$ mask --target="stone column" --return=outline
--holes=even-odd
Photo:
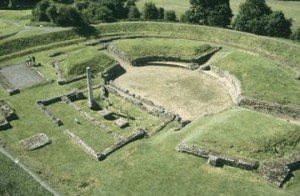
[[[91,74],[90,67],[87,67],[86,70],[87,79],[88,91],[88,106],[89,108],[93,108],[94,106],[93,91],[92,87],[92,83]]]

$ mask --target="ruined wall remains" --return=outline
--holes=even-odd
[[[138,139],[139,139],[143,138],[146,134],[145,130],[141,129],[142,128],[138,128],[134,130],[132,134],[131,134],[127,137],[120,140],[110,147],[106,149],[99,154],[98,155],[98,160],[102,161],[103,160],[110,154],[121,148],[129,143],[130,143]]]
[[[200,147],[200,146],[193,144],[190,145],[186,144],[179,144],[176,149],[179,152],[187,153],[190,154],[207,159],[208,159],[208,163],[213,166],[221,166],[226,165],[239,168],[241,169],[250,170],[256,170],[260,164],[256,161],[252,161],[234,157],[211,151]]]
[[[96,151],[89,146],[77,136],[72,132],[69,130],[64,130],[64,133],[79,146],[82,150],[96,159],[98,159],[98,157]]]
[[[300,152],[298,152],[293,154],[286,158],[278,159],[273,160],[265,162],[260,166],[259,170],[259,174],[265,179],[269,182],[278,187],[282,187],[283,184],[288,181],[291,176],[293,171],[300,169]]]
[[[126,71],[120,64],[115,64],[111,66],[103,71],[102,76],[106,82],[107,81],[113,80],[117,78],[127,72]]]
[[[282,105],[274,103],[269,103],[267,102],[254,99],[253,98],[243,97],[240,101],[239,105],[244,107],[256,110],[261,112],[270,113],[274,115],[284,116],[287,117],[295,119],[299,119],[300,117],[300,108],[296,107],[297,106],[293,107]]]

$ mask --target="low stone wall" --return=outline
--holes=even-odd
[[[151,101],[131,93],[127,90],[123,89],[115,84],[111,81],[109,84],[104,87],[111,93],[112,93],[128,102],[136,106],[150,114],[158,117],[162,119],[163,119],[164,122],[168,122],[168,123],[174,120],[175,120],[183,126],[180,127],[184,127],[191,122],[187,120],[183,120],[178,114],[174,114],[168,111],[164,108],[161,106],[157,106]],[[149,105],[152,109],[150,110],[145,107],[145,105]],[[118,91],[119,91],[128,96],[125,96],[121,95]]]
[[[300,169],[300,152],[297,152],[288,157],[289,158],[277,159],[265,162],[260,166],[259,170],[259,174],[265,179],[269,182],[278,187],[282,187],[283,184],[289,180],[292,175],[292,172],[296,170]]]
[[[106,82],[107,81],[113,80],[117,78],[127,72],[126,71],[120,64],[115,64],[111,66],[103,71],[102,76]]]
[[[49,105],[53,104],[57,102],[62,101],[62,97],[67,97],[72,101],[81,100],[79,99],[83,99],[86,97],[83,94],[83,92],[78,90],[79,89],[75,89],[67,93],[50,98],[42,100],[37,101],[39,102],[46,106]]]
[[[4,90],[8,93],[8,95],[12,96],[13,95],[20,93],[20,89],[15,88],[5,77],[1,72],[0,74],[0,84]]]
[[[37,100],[36,105],[38,108],[38,109],[42,111],[45,116],[52,120],[52,121],[55,125],[59,126],[63,125],[63,122],[51,111],[42,103],[43,102],[38,101]]]
[[[161,56],[152,55],[134,58],[132,58],[127,54],[126,53],[115,46],[111,45],[109,45],[107,49],[111,53],[119,57],[121,60],[126,62],[131,65],[136,66],[144,65],[150,62],[164,62],[168,61],[172,62],[176,62],[191,63],[189,69],[195,69],[199,67],[200,64],[203,64],[207,62],[214,54],[220,50],[221,50],[221,47],[216,48],[209,51],[193,59],[184,58],[172,56],[165,56],[161,55]],[[196,63],[198,66],[195,66]],[[185,68],[187,67],[182,67]]]
[[[143,138],[146,134],[145,130],[138,128],[134,130],[132,134],[125,138],[120,140],[116,143],[110,147],[106,149],[99,154],[98,155],[98,160],[102,161],[103,160],[110,154],[121,148],[129,143],[133,142],[134,141]]]
[[[241,169],[250,170],[256,170],[260,164],[256,161],[252,161],[225,155],[220,153],[215,152],[202,148],[199,146],[194,144],[190,145],[186,144],[179,144],[176,149],[179,152],[187,153],[190,154],[207,159],[208,159],[208,163],[213,166],[221,166],[226,165],[239,168]]]
[[[96,159],[98,159],[98,156],[94,149],[93,149],[89,146],[82,140],[72,132],[69,130],[64,130],[64,133],[79,146],[82,150]]]
[[[231,75],[228,71],[224,70],[212,65],[210,65],[210,70],[214,73],[218,75],[216,76],[214,76],[214,75],[202,70],[202,72],[206,74],[215,80],[218,80],[229,93],[234,103],[237,104],[240,102],[241,98],[242,90],[241,85],[239,81],[235,76]],[[224,81],[225,80],[227,81]],[[231,86],[228,86],[229,85]]]
[[[118,35],[120,36],[116,36],[104,37],[99,39],[95,41],[90,42],[84,45],[89,46],[94,46],[99,44],[108,43],[116,40],[123,39],[129,39],[146,38],[172,38],[168,36],[167,36],[147,35]]]
[[[80,75],[72,77],[74,78],[68,79],[70,80],[63,78],[62,80],[61,78],[57,81],[59,85],[63,85],[70,84],[70,83],[78,81],[86,78],[86,74],[82,74]]]
[[[300,108],[287,106],[274,103],[270,103],[246,97],[243,97],[240,101],[239,105],[248,108],[253,109],[257,111],[268,113],[275,115],[283,116],[295,119],[299,119],[300,117]]]

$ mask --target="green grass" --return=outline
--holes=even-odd
[[[1,170],[0,181],[0,194],[3,195],[51,195],[48,191],[43,188],[43,187],[24,171],[12,161],[2,154],[0,152],[0,166]]]
[[[294,79],[294,72],[290,71],[285,68],[275,64],[266,59],[249,54],[241,52],[235,51],[228,51],[224,50],[223,56],[211,63],[222,69],[227,70],[232,74],[236,76],[240,80],[242,87],[242,95],[265,101],[274,102],[281,104],[291,105],[295,105],[300,106],[300,83]]]
[[[13,35],[20,31],[21,29],[21,27],[14,25],[11,23],[7,21],[0,20],[0,40]]]
[[[68,76],[77,75],[85,73],[86,69],[86,67],[90,67],[92,72],[95,73],[102,71],[113,64],[114,62],[115,61],[101,51],[97,51],[96,48],[90,47],[84,47],[82,48],[77,50],[71,51],[68,53],[66,60],[61,63],[62,69],[63,67],[64,73]]]
[[[206,148],[227,154],[256,159],[261,160],[268,158],[280,157],[288,154],[295,149],[300,149],[299,143],[300,139],[300,127],[295,125],[290,124],[285,121],[276,119],[270,116],[255,112],[243,109],[235,108],[207,118],[197,120],[187,127],[182,131],[192,131],[183,141],[184,143],[193,144],[197,144]]]
[[[271,7],[273,11],[282,10],[288,19],[289,18],[293,18],[295,27],[299,27],[300,25],[300,20],[299,9],[300,3],[295,1],[286,1],[270,0],[266,0],[267,4]],[[189,0],[151,0],[151,2],[155,3],[158,7],[162,7],[167,10],[175,10],[178,18],[190,7],[189,2]],[[246,0],[230,0],[230,1],[231,8],[235,16],[238,12],[240,3],[244,2]],[[140,0],[136,3],[141,11],[142,10],[145,3],[150,1],[146,0]]]
[[[118,47],[123,51],[130,56],[135,58],[145,56],[168,56],[179,57],[188,59],[192,59],[197,57],[202,54],[214,48],[207,44],[201,42],[179,39],[162,39],[146,38],[148,39],[118,40],[112,44]]]

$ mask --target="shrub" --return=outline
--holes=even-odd
[[[173,22],[177,21],[177,19],[176,14],[174,10],[167,10],[165,13],[165,15],[164,20],[168,21],[172,21]]]
[[[143,13],[143,18],[147,20],[155,20],[159,18],[159,12],[155,4],[151,2],[147,3],[145,3]]]

